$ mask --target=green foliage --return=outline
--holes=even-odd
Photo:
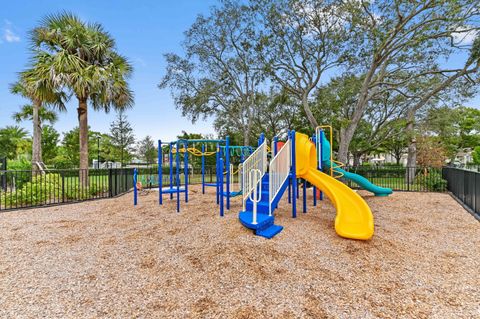
[[[473,163],[479,165],[480,165],[480,146],[476,146],[473,151],[472,155],[473,159]]]
[[[108,191],[107,187],[99,185],[91,180],[89,187],[82,187],[78,181],[78,177],[63,177],[59,174],[55,173],[48,173],[46,174],[39,174],[32,177],[31,181],[27,181],[21,185],[16,185],[17,189],[12,192],[6,192],[4,196],[1,196],[0,200],[3,207],[11,207],[25,205],[38,205],[47,204],[51,202],[57,202],[87,199],[104,193]],[[66,187],[62,186],[65,181]]]
[[[130,161],[134,150],[135,139],[131,125],[128,121],[127,117],[121,109],[117,114],[117,118],[111,123],[110,128],[110,142],[114,150],[114,157],[113,159],[121,162]]]
[[[24,155],[29,154],[29,150],[31,146],[31,140],[27,138],[29,133],[24,129],[18,126],[7,126],[0,129],[0,157],[5,157],[8,159],[15,159],[20,155]]]
[[[427,172],[425,172],[421,174],[416,177],[416,183],[419,184],[423,185],[428,191],[437,192],[442,192],[447,190],[447,181],[443,179],[440,171],[436,169],[431,169]]]
[[[48,174],[44,175],[40,174],[33,177],[31,181],[24,183],[21,187],[17,186],[17,189],[13,192],[7,192],[5,197],[1,199],[3,206],[10,207],[18,205],[33,205],[46,204],[48,199],[51,199],[57,201],[61,193],[61,178],[59,174]]]
[[[467,148],[473,148],[480,144],[480,110],[474,108],[464,107],[451,108],[445,107],[432,109],[428,112],[422,124],[422,128],[428,133],[432,133],[438,137],[446,151],[449,158],[453,158],[460,149]]]
[[[149,163],[149,164],[157,162],[156,161],[157,155],[157,151],[155,145],[155,144],[151,136],[146,136],[146,137],[138,142],[137,149],[137,154],[141,160],[145,163]]]
[[[65,133],[62,142],[62,147],[58,149],[58,154],[52,161],[56,168],[73,168],[78,167],[80,158],[79,147],[80,149],[79,136],[79,128],[75,126],[75,128]],[[101,160],[115,160],[116,158],[110,142],[110,138],[108,135],[93,131],[89,129],[88,134],[89,162],[91,163],[93,159],[97,159],[98,143],[98,137],[100,140],[100,156]]]
[[[42,154],[43,162],[48,165],[53,163],[54,158],[57,157],[59,150],[58,145],[60,140],[59,139],[60,135],[52,126],[46,125],[42,129]]]

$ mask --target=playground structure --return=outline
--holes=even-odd
[[[227,136],[224,140],[202,139],[182,139],[172,142],[166,142],[158,141],[158,156],[157,160],[158,168],[157,178],[159,195],[158,198],[159,205],[163,205],[163,194],[169,194],[171,200],[176,199],[177,212],[180,212],[181,195],[183,192],[185,202],[188,203],[188,195],[189,173],[190,168],[189,159],[189,154],[192,156],[201,157],[202,192],[204,195],[206,187],[216,187],[216,201],[220,208],[220,216],[223,216],[225,208],[230,209],[230,198],[241,194],[241,188],[235,191],[235,187],[234,178],[235,174],[239,175],[238,182],[241,183],[241,167],[243,160],[253,152],[253,148],[249,146],[240,146],[230,145],[230,140]],[[148,176],[146,181],[139,181],[138,169],[134,168],[134,205],[138,205],[138,199],[139,191],[144,191],[144,184],[151,186],[154,182],[154,176]],[[215,170],[216,172],[215,183],[209,183],[205,182],[206,164],[205,166],[206,158],[215,155]],[[167,185],[164,188],[164,174],[163,169],[165,161],[168,161],[169,172]],[[230,159],[235,156],[239,158],[240,163],[236,171]],[[208,148],[208,144],[214,144],[214,150],[209,152]],[[164,159],[165,148],[168,148],[168,159]],[[194,144],[201,144],[201,149],[196,148]]]
[[[225,208],[229,211],[231,197],[242,196],[242,210],[239,214],[239,221],[246,227],[255,231],[255,234],[270,239],[283,230],[283,226],[274,224],[274,212],[283,196],[287,191],[288,201],[292,206],[292,218],[297,216],[296,202],[299,197],[299,180],[303,180],[303,212],[307,213],[306,194],[307,181],[313,185],[313,206],[317,206],[317,199],[323,200],[323,194],[327,195],[336,209],[335,228],[338,235],[347,238],[365,240],[372,238],[374,230],[373,216],[369,207],[362,197],[338,179],[340,178],[349,179],[377,196],[387,196],[392,193],[391,189],[377,186],[358,174],[351,173],[342,169],[343,164],[334,160],[331,149],[332,137],[332,128],[328,126],[319,126],[312,137],[291,130],[285,142],[278,141],[278,137],[274,137],[270,148],[265,137],[261,133],[256,150],[247,146],[231,146],[229,136],[222,140],[181,139],[173,142],[163,143],[158,140],[158,177],[159,205],[163,205],[163,194],[170,194],[170,200],[175,198],[178,212],[180,212],[180,194],[184,192],[184,200],[188,203],[189,163],[189,155],[201,157],[202,169],[202,193],[205,194],[205,187],[216,187],[216,202],[220,209],[220,216],[224,216]],[[205,183],[205,158],[214,155],[216,160],[216,183]],[[167,187],[163,187],[164,148],[168,148],[169,180]],[[134,171],[134,205],[138,204],[137,169]],[[231,161],[231,156],[239,156],[239,165],[236,171]],[[205,145],[214,143],[215,151],[208,151]],[[234,189],[234,177],[238,173],[238,190]],[[203,144],[201,150],[195,148],[195,143]],[[329,139],[326,138],[325,129],[329,129]],[[183,184],[180,176],[183,169]],[[267,161],[270,153],[271,159]]]
[[[254,230],[256,235],[271,238],[280,232],[284,227],[274,224],[274,212],[284,193],[288,188],[288,202],[292,204],[292,217],[296,218],[296,199],[298,195],[298,179],[303,179],[303,212],[306,212],[306,182],[310,182],[314,187],[314,206],[316,206],[317,188],[321,191],[320,200],[324,192],[329,197],[336,209],[335,228],[338,235],[347,238],[365,240],[372,238],[374,230],[373,216],[369,207],[362,197],[339,180],[340,177],[352,180],[362,187],[378,196],[386,196],[392,193],[391,189],[379,187],[360,176],[341,169],[342,164],[333,160],[330,147],[332,139],[332,129],[328,126],[321,126],[316,129],[315,135],[311,139],[306,135],[291,131],[281,149],[277,153],[277,144],[272,149],[272,159],[267,167],[267,149],[265,140],[243,164],[243,208],[239,215],[240,222],[246,227]],[[324,128],[330,128],[330,143],[325,136]],[[330,174],[322,172],[326,168]]]

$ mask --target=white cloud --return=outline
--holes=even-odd
[[[147,66],[147,63],[141,58],[135,58],[134,61],[134,63],[140,66],[145,67]]]
[[[467,28],[462,27],[455,30],[458,31],[452,33],[455,44],[460,45],[469,45],[473,43],[478,34],[477,31],[467,29]]]
[[[8,20],[4,20],[4,25],[2,35],[2,40],[3,40],[10,43],[16,42],[20,42],[20,37],[16,34],[14,30],[15,28],[12,23]],[[2,42],[1,40],[0,43]]]
[[[4,28],[4,37],[5,41],[10,42],[20,42],[20,37],[14,33],[11,29],[6,28],[5,30]]]

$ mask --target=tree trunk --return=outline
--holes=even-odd
[[[400,153],[396,153],[395,156],[396,161],[396,165],[398,166],[400,165],[401,157],[402,154]]]
[[[88,150],[88,127],[87,104],[87,99],[79,99],[79,106],[77,110],[78,114],[79,126],[79,131],[80,153],[80,162],[79,164],[80,172],[79,176],[81,185],[83,187],[89,187],[88,170],[89,165]]]
[[[313,129],[315,130],[318,125],[319,127],[318,123],[313,115],[308,102],[308,97],[307,93],[304,93],[302,96],[302,104],[308,120]]]
[[[356,167],[360,166],[360,159],[362,154],[358,153],[353,153],[353,166]]]
[[[414,130],[415,112],[414,110],[410,110],[407,114],[407,118],[406,133],[409,140],[407,159],[406,180],[408,184],[413,184],[415,180],[416,163],[417,151],[416,142],[416,138]]]
[[[41,171],[37,163],[42,163],[42,147],[41,143],[42,139],[42,135],[41,120],[39,114],[42,104],[40,100],[33,100],[33,134],[32,157],[32,171],[35,176],[37,174]]]
[[[350,125],[345,129],[340,129],[340,135],[339,148],[338,155],[337,157],[340,162],[347,164],[348,162],[348,157],[349,145],[353,137],[353,134],[355,130],[356,126],[352,129]]]

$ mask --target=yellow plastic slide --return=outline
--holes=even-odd
[[[297,177],[305,179],[314,185],[326,194],[332,202],[336,209],[337,213],[335,220],[335,229],[338,235],[347,238],[367,240],[373,236],[374,230],[373,216],[369,207],[363,198],[343,183],[332,177],[317,170],[317,157],[315,145],[309,140],[308,136],[304,134],[296,133],[295,141],[296,145],[296,171]]]

